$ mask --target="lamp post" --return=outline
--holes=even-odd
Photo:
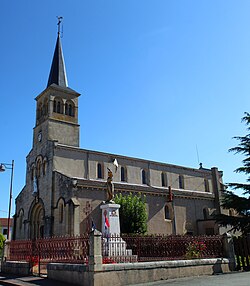
[[[10,169],[11,171],[10,189],[9,196],[9,203],[8,220],[7,236],[7,240],[9,240],[10,230],[10,220],[11,210],[12,194],[13,179],[14,167],[14,161],[13,159],[11,164],[5,163],[0,163],[0,172],[3,172],[7,170],[5,169]]]

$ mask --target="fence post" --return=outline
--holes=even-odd
[[[235,270],[236,266],[235,255],[233,239],[232,235],[228,233],[224,233],[223,236],[223,253],[224,257],[228,258],[229,260],[229,266],[230,270]]]
[[[102,270],[102,233],[97,230],[95,230],[90,233],[90,237],[89,256],[89,271],[91,271],[93,272]]]
[[[10,257],[10,240],[6,240],[4,243],[4,246],[2,256],[3,261],[5,261],[9,259]]]

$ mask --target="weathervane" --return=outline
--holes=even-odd
[[[58,35],[62,35],[60,34],[64,31],[61,29],[61,24],[63,17],[61,16],[57,16],[58,21],[57,26],[58,24]]]

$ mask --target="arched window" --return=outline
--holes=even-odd
[[[43,175],[47,174],[46,173],[47,167],[47,161],[48,160],[44,159],[43,164]]]
[[[74,105],[72,101],[67,101],[65,105],[65,114],[70,116],[74,117]]]
[[[37,162],[37,177],[40,177],[41,171],[41,162],[39,159]]]
[[[18,217],[19,225],[19,230],[21,230],[23,226],[23,209],[21,209],[19,213],[19,219]]]
[[[141,173],[142,177],[142,184],[147,184],[146,175],[146,171],[143,169]]]
[[[62,202],[59,206],[59,223],[63,223],[64,215],[64,206]]]
[[[162,171],[161,176],[162,187],[167,187],[167,174],[163,172]]]
[[[208,179],[205,178],[204,181],[205,192],[209,192],[209,184]]]
[[[125,167],[121,167],[121,180],[122,182],[126,182],[127,180],[127,179],[126,176],[127,178],[126,172],[126,168]]]
[[[44,102],[43,107],[43,115],[47,115],[48,113],[48,101],[47,98]]]
[[[39,120],[41,118],[42,114],[42,105],[41,101],[38,105],[37,110],[37,120]]]
[[[53,104],[53,112],[62,114],[63,112],[63,103],[61,99],[59,98],[55,98]]]
[[[54,100],[53,105],[53,112],[56,112],[56,100]]]
[[[183,175],[179,175],[179,187],[180,189],[184,189],[184,176]]]
[[[74,116],[74,112],[72,104],[69,104],[69,116],[73,116],[72,117]]]
[[[35,176],[35,169],[34,165],[32,165],[31,170],[31,175],[30,173],[31,177],[32,182]]]
[[[165,204],[164,211],[164,215],[165,219],[170,219],[170,211],[168,206],[166,205]]]
[[[97,178],[102,179],[103,177],[103,170],[102,165],[103,164],[99,163],[97,165]]]
[[[207,207],[203,208],[203,214],[204,220],[207,220],[209,216],[209,211]]]
[[[57,113],[61,113],[61,102],[59,101],[57,101],[57,106],[56,111]]]

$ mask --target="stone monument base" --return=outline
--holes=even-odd
[[[102,232],[105,237],[109,237],[111,235],[116,235],[120,236],[120,229],[119,210],[120,206],[119,204],[111,203],[105,203],[100,206],[100,207],[102,211]]]
[[[111,260],[117,262],[137,262],[137,256],[132,254],[132,250],[127,249],[127,244],[120,236],[120,228],[119,211],[120,205],[118,204],[107,202],[109,203],[103,203],[100,207],[102,211],[102,223],[103,245],[103,255],[106,259]]]

